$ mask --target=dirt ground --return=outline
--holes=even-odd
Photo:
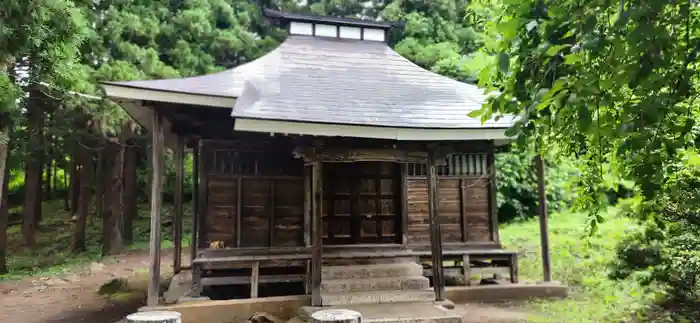
[[[44,277],[29,277],[22,280],[0,283],[0,322],[45,323],[76,323],[115,322],[134,312],[145,303],[145,286],[133,286],[136,291],[127,298],[111,299],[99,295],[97,291],[103,284],[115,278],[131,278],[128,282],[145,282],[144,277],[148,263],[148,252],[138,251],[121,255],[102,263],[93,263],[58,276]],[[529,315],[515,308],[483,304],[460,304],[454,309],[463,315],[465,323],[498,322],[526,322]],[[172,251],[165,251],[162,262],[164,275],[172,272]],[[188,264],[190,259],[183,259],[183,263]],[[184,250],[183,255],[190,254]]]
[[[134,286],[134,293],[118,299],[109,299],[97,293],[98,289],[105,283],[115,278],[127,278],[137,275],[143,276],[148,265],[148,253],[143,250],[124,254],[101,263],[93,263],[66,273],[60,276],[42,277],[30,277],[20,280],[0,283],[0,322],[45,323],[77,323],[112,322],[117,321],[134,312],[144,304],[145,294],[141,286]],[[162,262],[164,266],[162,272],[166,274],[172,271],[172,251],[165,251]],[[185,259],[185,264],[190,261]]]

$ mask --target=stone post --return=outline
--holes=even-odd
[[[322,310],[314,312],[311,316],[311,323],[361,323],[362,319],[361,317],[361,313],[355,311],[343,309],[329,309],[327,310]]]
[[[126,319],[126,323],[181,323],[181,315],[179,312],[169,311],[149,311],[147,312],[140,312],[129,315]]]

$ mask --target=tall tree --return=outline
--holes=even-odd
[[[556,142],[565,148],[564,153],[573,154],[588,162],[582,177],[581,205],[590,210],[598,210],[603,195],[600,189],[604,163],[611,163],[617,171],[636,182],[647,198],[651,198],[658,193],[663,181],[662,169],[677,158],[676,151],[695,145],[694,131],[696,121],[700,68],[697,59],[700,48],[700,7],[692,1],[606,0],[582,1],[566,0],[548,1],[503,1],[502,13],[490,23],[490,29],[499,41],[491,50],[498,56],[494,65],[482,74],[483,84],[500,93],[479,112],[484,118],[503,113],[521,116],[509,133],[523,139],[534,139],[543,150],[548,142]],[[599,217],[592,217],[593,225]]]
[[[9,218],[9,199],[5,198],[6,199],[0,199],[0,274],[7,273],[7,264],[6,260],[7,252],[7,227]],[[5,180],[0,188],[0,194],[3,196],[7,196],[9,183]],[[3,172],[2,176],[9,177],[9,168],[5,168]],[[5,161],[0,161],[1,162],[7,162]],[[4,158],[7,159],[7,156]]]
[[[386,20],[405,21],[405,25],[398,41],[394,46],[397,52],[419,65],[434,72],[462,81],[470,81],[475,79],[476,74],[471,66],[472,62],[469,55],[476,51],[481,44],[480,36],[470,18],[468,7],[464,1],[456,0],[422,1],[418,0],[395,0],[386,6],[380,15]]]
[[[0,113],[5,114],[8,106],[17,99],[17,83],[6,75],[16,62],[21,61],[29,67],[24,82],[33,87],[43,82],[69,88],[75,83],[75,76],[74,71],[77,54],[77,48],[83,38],[87,25],[81,13],[74,5],[73,1],[63,0],[37,2],[33,1],[9,0],[2,3],[3,18],[0,22],[0,85],[4,88],[12,88],[7,92],[0,91],[1,102]],[[30,245],[34,244],[34,239],[31,235],[24,237],[25,242]],[[31,57],[30,61],[26,61],[26,57]]]

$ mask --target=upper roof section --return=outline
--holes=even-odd
[[[276,49],[251,64],[255,66],[255,71],[245,76],[243,86],[232,113],[235,118],[245,118],[322,123],[395,127],[428,128],[507,128],[511,123],[511,118],[502,118],[498,121],[488,121],[482,125],[481,120],[467,116],[470,111],[480,109],[485,99],[483,91],[476,86],[460,82],[423,69],[397,53],[382,42],[292,35]],[[238,88],[242,82],[236,80],[230,84]]]
[[[264,9],[263,12],[265,17],[272,20],[276,20],[280,25],[288,30],[291,35],[298,35],[361,40],[387,42],[387,33],[391,28],[404,25],[400,22],[389,22],[347,18],[331,17],[314,15],[283,12],[270,9]]]

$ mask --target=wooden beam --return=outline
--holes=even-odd
[[[293,152],[295,157],[304,159],[305,163],[320,162],[347,162],[368,161],[391,162],[423,163],[427,162],[428,156],[425,151],[414,151],[399,149],[384,148],[370,149],[350,149],[324,148],[304,146],[298,146]]]
[[[174,197],[175,209],[173,222],[173,239],[174,245],[173,268],[175,274],[177,274],[181,271],[182,261],[182,241],[183,209],[184,181],[184,141],[182,137],[179,136],[177,146],[175,149],[175,188]]]
[[[489,201],[488,207],[490,215],[489,220],[491,231],[491,239],[496,243],[500,244],[498,212],[497,195],[498,191],[497,184],[497,171],[495,163],[495,156],[493,152],[492,152],[487,155],[487,162],[489,169],[488,183]]]
[[[152,145],[151,155],[152,167],[151,194],[150,209],[150,235],[149,256],[150,264],[147,303],[148,306],[157,306],[159,302],[160,271],[161,239],[161,217],[162,195],[162,174],[164,142],[164,138],[162,130],[162,119],[158,112],[154,110],[154,117],[152,121],[152,131],[151,135]]]
[[[198,220],[198,238],[196,242],[197,248],[205,246],[207,238],[208,238],[207,233],[206,221],[208,204],[208,197],[207,195],[208,189],[207,170],[206,171],[207,162],[206,164],[207,156],[203,141],[199,141],[199,174],[200,184],[198,188],[199,201]]]
[[[311,187],[311,171],[310,166],[304,165],[304,204],[303,227],[303,236],[304,246],[308,247],[312,245],[312,202],[313,200],[311,194],[312,194]]]
[[[466,207],[468,202],[466,196],[466,189],[467,187],[465,178],[459,178],[459,191],[460,189],[459,196],[460,214],[462,237],[462,242],[469,242],[468,227],[468,214],[466,211]]]
[[[242,217],[243,207],[242,194],[243,178],[239,176],[236,179],[237,184],[236,189],[237,190],[236,195],[236,236],[236,247],[239,248],[241,247],[241,236],[242,232],[241,228],[242,222]]]
[[[432,155],[427,166],[428,188],[428,205],[430,228],[430,235],[431,251],[433,271],[433,284],[435,293],[436,301],[443,301],[445,292],[444,275],[442,268],[442,258],[441,231],[438,210],[438,185],[435,159]]]
[[[545,181],[545,172],[543,159],[541,155],[537,155],[535,158],[536,170],[538,186],[539,212],[539,223],[541,239],[542,264],[543,266],[543,281],[548,282],[552,281],[548,231],[548,216],[546,192]]]
[[[260,276],[260,262],[254,262],[251,269],[250,286],[251,293],[250,294],[250,298],[256,298],[258,297],[258,293]]]
[[[311,174],[312,182],[312,198],[313,202],[312,207],[313,232],[312,265],[312,279],[311,283],[312,293],[312,306],[322,306],[321,290],[322,276],[322,223],[323,201],[323,191],[322,168],[323,164],[320,162],[313,162]]]
[[[407,235],[408,231],[408,171],[408,163],[401,163],[400,165],[401,169],[400,173],[401,205],[401,235],[402,233],[401,241],[404,246],[408,244],[408,239]]]
[[[274,244],[275,229],[276,205],[276,199],[275,192],[276,194],[275,181],[270,179],[269,188],[269,198],[268,202],[269,212],[268,211],[269,217],[269,245],[271,248]]]
[[[199,169],[199,144],[195,143],[193,150],[193,168],[192,173],[193,179],[192,202],[193,200],[192,219],[192,227],[190,247],[191,261],[193,262],[197,255],[197,246],[196,242],[198,238],[198,212],[199,204],[198,206]]]

